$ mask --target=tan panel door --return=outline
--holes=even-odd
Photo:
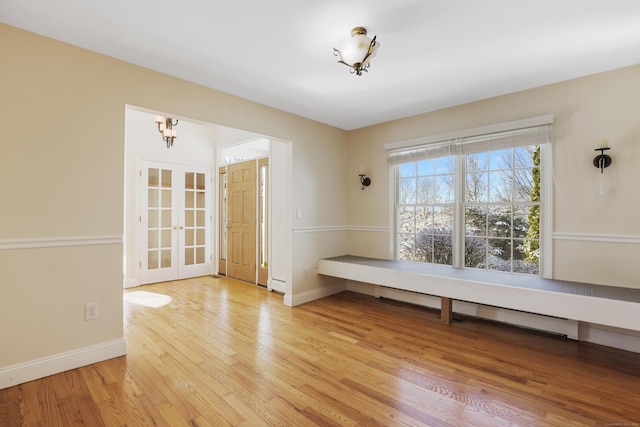
[[[227,174],[228,196],[228,225],[227,272],[228,276],[256,284],[256,179],[256,161],[248,161],[229,165]]]

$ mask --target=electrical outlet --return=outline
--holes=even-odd
[[[85,304],[85,320],[93,320],[98,318],[98,304],[96,303],[87,303],[89,304]]]

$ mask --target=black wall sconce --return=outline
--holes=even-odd
[[[364,170],[363,168],[360,168],[359,173],[360,180],[361,186],[361,190],[363,190],[371,184],[371,179],[365,175]]]
[[[610,166],[612,162],[612,158],[608,155],[603,153],[607,150],[611,150],[608,144],[608,139],[604,138],[599,141],[597,148],[594,150],[601,152],[594,158],[593,162],[594,166],[600,169],[601,173],[603,173],[604,169]]]

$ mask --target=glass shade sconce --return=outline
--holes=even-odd
[[[158,130],[162,135],[163,140],[164,140],[168,149],[173,146],[174,141],[177,137],[176,131],[172,128],[177,126],[178,122],[177,118],[174,123],[173,118],[160,116],[155,116],[155,122],[158,126]]]
[[[361,190],[363,190],[371,184],[371,178],[367,177],[365,173],[364,168],[360,168],[359,171],[359,175],[361,187]]]
[[[605,182],[604,169],[608,167],[612,164],[612,159],[610,155],[605,154],[605,151],[610,150],[609,143],[607,138],[603,138],[598,141],[595,151],[600,153],[593,160],[593,164],[595,167],[600,169],[600,182],[598,190],[598,195],[602,197],[606,195],[608,191],[607,186]]]
[[[609,155],[605,154],[605,151],[610,150],[609,144],[607,138],[602,138],[598,143],[595,151],[601,152],[594,158],[593,163],[595,167],[599,168],[601,173],[603,173],[604,169],[610,166],[612,162],[612,158]]]

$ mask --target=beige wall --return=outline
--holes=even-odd
[[[554,241],[553,274],[557,279],[640,288],[640,220],[640,193],[637,186],[640,179],[640,69],[640,65],[631,67],[481,101],[399,120],[349,132],[349,179],[355,181],[358,167],[365,166],[374,183],[364,192],[354,185],[349,186],[349,219],[352,226],[365,228],[351,232],[349,248],[352,253],[370,256],[386,256],[389,251],[389,234],[375,230],[376,227],[389,227],[389,170],[382,144],[550,114],[555,116],[553,149],[554,171],[554,190],[553,229]],[[611,190],[603,198],[597,195],[600,173],[592,164],[596,143],[603,135],[609,138],[613,163],[604,173]]]
[[[0,114],[3,131],[0,176],[0,334],[0,376],[14,365],[81,349],[122,338],[123,237],[125,148],[125,105],[131,105],[292,141],[294,176],[292,203],[306,214],[292,226],[303,229],[343,226],[347,223],[345,166],[346,162],[346,132],[267,107],[4,25],[0,25],[3,52],[0,64]],[[320,285],[294,265],[292,295],[315,290]],[[99,320],[84,322],[84,303],[98,302]],[[329,236],[325,246],[344,248],[344,236]],[[307,248],[311,233],[301,233],[293,245]],[[305,248],[305,257],[319,257]]]

